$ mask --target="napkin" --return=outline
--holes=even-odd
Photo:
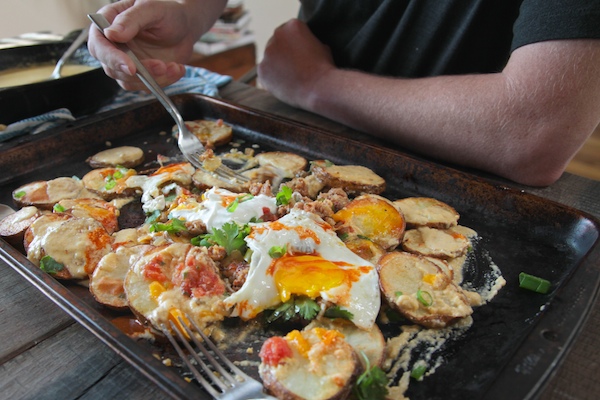
[[[218,97],[218,91],[220,87],[228,83],[232,80],[231,76],[222,75],[199,67],[186,66],[185,75],[178,81],[163,89],[168,96],[186,93],[191,93],[202,94],[214,97]],[[61,108],[47,113],[22,120],[8,125],[4,130],[0,130],[0,142],[6,141],[15,137],[27,134],[36,134],[62,125],[77,120],[68,109]],[[112,101],[95,112],[99,113],[139,102],[151,100],[155,98],[153,94],[142,91],[128,91],[120,89]]]

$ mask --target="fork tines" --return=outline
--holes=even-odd
[[[186,316],[193,329],[179,317],[180,326],[178,326],[169,320],[171,331],[163,325],[162,330],[190,371],[207,392],[217,399],[242,399],[248,393],[262,390],[262,384],[247,375],[231,362],[203,332],[192,319]],[[170,333],[175,332],[179,340]],[[181,343],[185,347],[186,351],[182,348]],[[185,329],[183,333],[180,328]],[[198,339],[198,334],[202,340]],[[196,346],[196,351],[192,346]],[[235,394],[241,392],[239,396]],[[200,371],[197,366],[201,367]]]
[[[221,179],[230,182],[236,181],[241,184],[249,182],[250,178],[232,169],[227,166],[222,164],[217,167],[214,171],[209,171],[205,169],[199,161],[201,155],[197,154],[197,155],[186,157],[191,164],[195,167],[203,170],[207,172],[211,172]]]

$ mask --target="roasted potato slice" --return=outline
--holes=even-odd
[[[141,164],[145,158],[143,150],[137,147],[131,146],[121,146],[119,147],[111,148],[97,153],[86,160],[87,163],[93,168],[118,167],[133,168]]]
[[[357,197],[340,210],[333,215],[333,219],[336,223],[336,230],[343,236],[366,238],[381,246],[385,250],[389,250],[393,249],[399,245],[402,239],[405,228],[405,221],[403,216],[389,200],[377,195],[365,195]]]
[[[314,400],[337,399],[345,399],[351,391],[355,380],[362,370],[362,366],[354,349],[344,339],[342,334],[337,331],[316,327],[308,330],[300,331],[295,330],[289,333],[284,337],[271,337],[264,342],[260,351],[261,363],[259,367],[259,373],[264,385],[270,393],[281,399],[309,399]]]
[[[324,188],[325,184],[314,175],[310,174],[306,176],[294,178],[286,182],[284,186],[288,186],[294,192],[296,192],[303,196],[307,197],[311,199],[316,199],[321,192]]]
[[[338,318],[334,319],[324,317],[312,321],[304,330],[309,330],[315,327],[319,327],[331,330],[337,330],[343,334],[344,338],[355,350],[358,355],[363,354],[367,357],[370,366],[382,366],[385,358],[385,353],[386,341],[380,329],[377,324],[373,324],[371,328],[367,330],[359,328],[349,320],[342,319]],[[362,357],[359,357],[363,365],[363,368],[366,368],[365,361]]]
[[[247,192],[250,183],[242,184],[235,180],[227,181],[219,178],[213,173],[201,169],[197,169],[192,176],[192,184],[197,188],[201,190],[207,190],[213,187],[217,187],[229,190],[233,192],[238,193]]]
[[[135,262],[126,275],[124,286],[130,309],[142,320],[158,329],[164,324],[168,326],[169,319],[178,325],[177,315],[188,314],[201,328],[223,319],[227,314],[222,301],[228,290],[218,271],[216,264],[210,257],[206,248],[184,243],[173,243],[160,246],[146,252]]]
[[[85,188],[91,192],[96,194],[107,201],[117,198],[135,196],[138,188],[127,185],[127,181],[130,177],[138,175],[134,169],[119,167],[106,167],[92,170],[82,177],[82,181]]]
[[[19,249],[23,249],[23,241],[25,232],[29,227],[42,213],[36,206],[26,206],[6,216],[0,220],[0,236],[6,240],[10,244],[14,247]]]
[[[472,308],[463,290],[457,285],[434,263],[422,256],[404,252],[395,251],[387,254],[380,260],[378,267],[380,278],[380,284],[383,295],[389,305],[398,311],[408,319],[416,323],[429,328],[443,328],[461,318],[467,317],[472,314]]]
[[[308,164],[306,159],[294,153],[275,151],[271,152],[258,153],[255,157],[260,166],[270,166],[274,167],[280,172],[277,174],[283,178],[289,179],[293,178],[305,170]]]
[[[337,165],[324,161],[315,161],[311,163],[311,173],[315,175],[326,187],[333,188],[342,188],[348,195],[353,196],[364,194],[380,194],[384,192],[386,187],[386,183],[384,179],[367,167],[355,165]]]
[[[43,214],[33,222],[25,233],[24,244],[28,259],[38,266],[43,267],[42,260],[45,256],[49,256],[53,261],[48,260],[52,267],[42,268],[55,277],[63,279],[87,279],[93,272],[101,258],[111,251],[112,238],[101,224],[92,218],[80,218],[64,213]]]
[[[201,141],[204,146],[211,147],[215,147],[229,143],[231,141],[233,134],[232,126],[226,124],[220,119],[214,121],[210,120],[204,120],[200,119],[198,120],[185,121],[186,127]],[[172,129],[173,134],[178,134],[178,128],[175,124]]]
[[[392,203],[404,214],[408,228],[414,228],[424,226],[441,229],[446,229],[457,225],[460,215],[454,208],[449,205],[434,198],[422,197],[410,197],[397,200]]]
[[[437,229],[425,227],[419,227],[419,228],[407,230],[404,235],[402,243],[402,248],[406,251],[418,254],[445,259],[455,258],[465,254],[471,243],[468,237],[458,231],[451,229]]]
[[[108,307],[118,310],[124,310],[128,309],[128,303],[124,288],[124,280],[130,268],[142,254],[154,247],[146,244],[128,247],[121,246],[114,252],[110,252],[102,257],[90,278],[89,288],[96,301]]]
[[[61,177],[46,181],[35,181],[21,186],[12,192],[13,201],[20,207],[29,206],[35,206],[41,209],[50,210],[59,201],[65,199],[73,199],[78,197],[84,188],[83,182],[78,179],[69,177]]]
[[[92,218],[101,223],[110,235],[119,229],[118,223],[119,211],[117,207],[110,203],[100,199],[84,198],[80,198],[78,199],[72,199],[62,200],[55,205],[55,210],[57,209],[77,217],[87,217]]]
[[[344,240],[345,245],[353,252],[362,258],[376,265],[381,257],[387,253],[381,246],[374,242],[368,239],[355,236]]]

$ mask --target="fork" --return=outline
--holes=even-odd
[[[169,113],[174,120],[178,128],[178,147],[186,159],[195,167],[203,170],[207,172],[214,172],[217,177],[227,182],[247,183],[249,178],[241,174],[222,164],[217,167],[214,171],[207,171],[203,166],[200,160],[205,148],[199,139],[189,131],[178,109],[156,81],[129,47],[125,44],[112,42],[130,57],[136,66],[137,71],[136,75],[156,97]],[[88,14],[88,18],[93,22],[100,31],[104,34],[104,29],[108,28],[110,24],[102,14]]]
[[[172,320],[168,321],[172,330],[163,325],[161,330],[169,340],[192,374],[210,395],[219,400],[245,400],[250,399],[263,400],[277,399],[264,393],[262,384],[244,373],[227,358],[198,326],[193,319],[186,315],[187,321],[178,316],[179,327]],[[179,340],[172,335],[171,331],[176,332]],[[204,344],[196,337],[195,333],[199,334]],[[190,339],[199,351],[195,350],[190,343]],[[202,368],[203,373],[195,366],[194,362]],[[180,343],[184,345],[188,353],[185,352]],[[180,331],[182,327],[185,332]],[[204,345],[205,343],[211,351]]]

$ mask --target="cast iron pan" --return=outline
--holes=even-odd
[[[27,118],[36,116],[60,108],[68,108],[74,116],[78,117],[92,113],[113,98],[119,88],[117,83],[106,75],[98,62],[87,52],[87,48],[84,44],[73,56],[69,63],[81,64],[97,66],[97,68],[83,73],[54,80],[7,88],[0,88],[0,123],[5,125]],[[65,40],[60,42],[31,45],[0,50],[0,71],[12,68],[23,67],[39,64],[55,64],[70,44],[72,40]]]

